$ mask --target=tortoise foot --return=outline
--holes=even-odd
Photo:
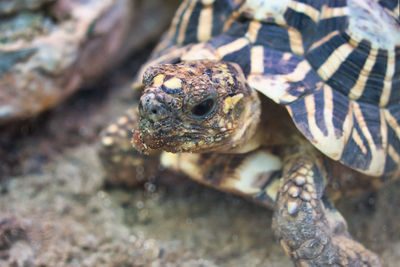
[[[380,266],[382,265],[378,256],[353,239],[347,231],[347,225],[344,219],[341,215],[330,203],[323,195],[323,190],[327,182],[322,168],[318,164],[314,164],[311,159],[304,156],[300,156],[288,163],[283,172],[283,181],[276,204],[273,222],[273,228],[285,252],[292,260],[296,266]]]
[[[126,113],[105,129],[101,136],[101,146],[99,150],[99,156],[103,164],[102,164],[107,176],[107,181],[112,184],[116,185],[120,184],[124,185],[133,186],[144,182],[150,177],[156,173],[158,169],[159,159],[158,155],[145,155],[133,148],[131,142],[133,129],[137,128],[138,122],[137,109],[133,108],[125,112]]]

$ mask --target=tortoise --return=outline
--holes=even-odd
[[[100,155],[111,181],[134,185],[151,174],[157,161],[167,168],[180,172],[197,181],[223,191],[240,195],[274,210],[272,227],[283,249],[296,266],[380,266],[382,262],[377,255],[352,238],[347,229],[346,222],[332,203],[343,195],[371,190],[398,178],[400,173],[400,36],[399,5],[397,1],[347,0],[312,1],[220,0],[183,1],[168,31],[138,75],[135,91],[141,93],[138,106],[134,106],[103,132]],[[130,149],[130,137],[135,149]]]

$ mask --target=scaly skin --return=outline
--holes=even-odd
[[[138,128],[138,121],[137,107],[126,111],[124,115],[119,118],[102,132],[101,147],[99,151],[99,155],[108,178],[108,182],[112,184],[134,186],[147,180],[147,178],[156,172],[156,167],[159,163],[159,156],[157,153],[153,155],[145,155],[132,148],[130,140],[132,137],[132,129]]]
[[[162,65],[151,68],[144,74],[143,82],[146,87],[140,101],[139,107],[140,119],[140,125],[134,141],[137,147],[144,152],[148,150],[160,149],[170,152],[226,152],[234,150],[252,138],[257,128],[260,115],[260,101],[255,91],[250,89],[245,83],[239,67],[233,63],[219,63],[212,61],[200,61],[198,62],[188,62],[175,65]]]
[[[346,222],[339,212],[332,206],[324,195],[328,180],[328,175],[321,160],[312,153],[299,153],[289,157],[285,162],[282,179],[282,185],[276,203],[273,221],[273,228],[286,254],[292,259],[296,266],[378,266],[382,265],[377,255],[368,250],[359,243],[353,240],[348,232]]]

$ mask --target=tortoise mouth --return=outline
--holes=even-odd
[[[139,138],[141,143],[146,147],[148,147],[153,150],[164,150],[170,152],[181,152],[183,147],[185,143],[189,142],[192,138],[186,135],[182,135],[183,131],[177,122],[167,119],[163,121],[159,122],[155,122],[148,118],[141,118],[140,122],[139,131]]]
[[[136,142],[134,139],[134,143],[144,147],[145,151],[147,147],[153,150],[161,150],[174,153],[185,152],[201,152],[205,150],[207,151],[215,145],[214,138],[215,134],[209,134],[198,129],[194,131],[193,127],[187,129],[182,122],[178,122],[175,120],[167,120],[161,123],[151,121],[150,119],[145,118],[141,118],[140,122],[139,131],[135,131],[137,132]]]

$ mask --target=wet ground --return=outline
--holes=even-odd
[[[64,104],[36,119],[0,128],[0,266],[292,266],[274,239],[270,228],[272,212],[256,206],[242,199],[210,189],[182,177],[163,172],[149,182],[136,188],[120,188],[108,186],[105,182],[105,176],[96,154],[98,133],[111,120],[117,117],[130,103],[130,83],[138,66],[144,59],[145,52],[135,55],[120,69],[104,77],[101,83],[83,90]],[[400,181],[373,194],[349,197],[340,201],[337,206],[348,221],[351,234],[364,244],[381,255],[387,266],[397,266],[400,261]]]

